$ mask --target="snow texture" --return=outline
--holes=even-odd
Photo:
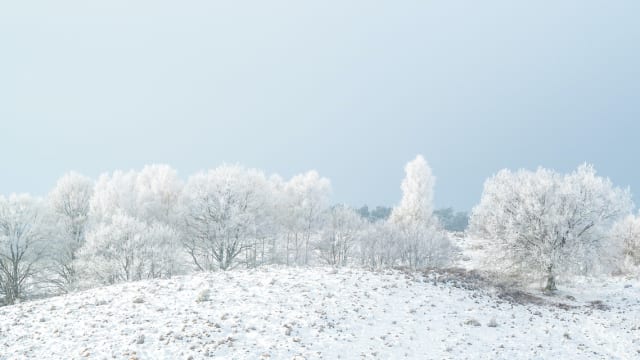
[[[574,359],[640,359],[640,280],[627,278],[611,278],[604,282],[585,280],[563,287],[563,292],[548,298],[538,293],[530,296],[541,301],[510,301],[490,289],[465,286],[463,281],[444,281],[434,274],[394,271],[373,272],[349,269],[268,267],[252,270],[208,273],[114,285],[58,297],[0,308],[0,359],[200,359],[209,358],[232,359]]]

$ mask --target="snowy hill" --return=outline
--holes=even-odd
[[[222,272],[116,285],[49,299],[0,308],[0,359],[201,359],[205,358],[242,359],[563,359],[571,358],[606,359],[640,359],[640,282],[636,279],[617,279],[596,283],[584,283],[552,298],[530,296],[541,301],[509,301],[490,290],[472,289],[456,281],[434,283],[433,277],[392,271],[378,273],[356,270],[268,268],[259,270]]]

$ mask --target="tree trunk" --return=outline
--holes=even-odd
[[[549,291],[549,292],[557,290],[555,277],[552,272],[553,268],[552,266],[549,266],[548,270],[547,281],[546,285],[544,289],[545,291]]]
[[[286,265],[289,266],[289,257],[290,237],[290,233],[287,233],[286,246]]]

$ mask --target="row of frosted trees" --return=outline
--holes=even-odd
[[[319,265],[356,266],[374,269],[399,266],[412,268],[449,266],[454,247],[433,212],[433,192],[435,177],[421,155],[405,166],[406,176],[401,185],[403,196],[388,218],[372,222],[347,206],[329,206],[330,182],[313,170],[287,180],[235,165],[226,165],[193,175],[183,183],[174,170],[165,165],[146,166],[142,170],[104,174],[95,181],[75,173],[64,175],[44,199],[23,195],[0,196],[0,295],[7,304],[26,297],[39,296],[102,284],[172,276],[197,271],[208,271],[276,264],[295,266]],[[543,280],[545,289],[554,290],[557,281],[578,274],[636,272],[640,266],[640,218],[632,215],[631,191],[615,187],[609,179],[598,176],[592,166],[584,165],[567,175],[540,168],[536,171],[500,171],[486,181],[480,202],[472,211],[468,233],[484,270],[525,279]]]
[[[165,165],[150,165],[139,171],[118,171],[100,176],[96,181],[75,173],[70,173],[59,179],[53,190],[43,199],[21,194],[0,198],[0,293],[7,304],[26,297],[67,291],[88,286],[171,276],[196,271],[226,270],[238,267],[252,267],[268,264],[299,266],[326,264],[336,266],[350,265],[376,268],[400,265],[414,267],[443,265],[447,260],[450,246],[447,236],[433,216],[432,202],[434,178],[425,160],[420,155],[406,166],[407,175],[402,184],[403,198],[387,220],[367,221],[350,207],[329,205],[330,181],[313,170],[286,180],[276,176],[267,177],[263,172],[234,165],[226,165],[193,175],[183,184],[175,170]]]

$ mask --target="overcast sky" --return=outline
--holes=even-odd
[[[437,178],[436,205],[468,210],[479,200],[484,179],[500,169],[544,166],[567,172],[586,160],[619,185],[640,192],[640,1],[428,1],[372,0],[272,1],[163,1],[101,0],[97,1],[3,1],[0,10],[0,193],[25,192],[44,195],[62,174],[72,169],[94,177],[107,170],[139,168],[148,163],[169,163],[183,176],[224,163],[239,163],[288,176],[313,168],[332,180],[334,201],[357,205],[393,205],[399,201],[404,164],[420,152],[429,161]]]

